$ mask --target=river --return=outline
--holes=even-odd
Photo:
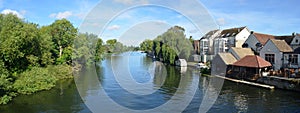
[[[183,68],[163,65],[157,62],[155,63],[144,54],[136,52],[119,54],[108,57],[94,68],[88,69],[79,74],[81,75],[76,77],[76,81],[70,80],[59,81],[56,87],[48,91],[43,91],[30,95],[20,95],[15,98],[9,104],[0,106],[0,113],[7,113],[74,113],[107,112],[126,112],[123,110],[132,110],[132,112],[141,112],[154,110],[156,112],[171,112],[198,113],[199,106],[208,105],[211,101],[213,106],[208,106],[208,112],[212,113],[221,112],[270,112],[274,113],[279,112],[289,113],[300,112],[300,96],[298,92],[287,91],[278,89],[272,90],[261,88],[235,83],[228,81],[224,81],[220,90],[216,87],[209,88],[209,83],[215,81],[210,77],[200,76],[199,70],[193,67]],[[206,95],[208,90],[218,95],[215,102],[212,95]],[[211,100],[204,104],[205,97]],[[93,77],[93,72],[96,72],[96,76]]]

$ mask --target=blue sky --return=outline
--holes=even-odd
[[[182,12],[164,7],[164,5],[176,6],[180,7],[182,3],[188,5],[188,0],[172,0],[172,3],[167,0],[107,0],[105,3],[98,0],[0,0],[0,13],[14,13],[26,21],[36,23],[40,25],[49,25],[57,19],[66,18],[72,22],[76,28],[80,28],[83,26],[92,26],[94,28],[82,30],[85,32],[89,32],[96,33],[105,40],[113,38],[116,38],[130,45],[133,45],[147,38],[154,38],[165,31],[170,27],[176,25],[183,26],[186,30],[186,37],[192,36],[195,38],[200,38],[209,29],[203,29],[192,22],[193,18],[188,18],[191,16],[201,15],[204,11],[200,11],[196,8],[202,6],[189,4],[190,8],[186,8]],[[290,35],[294,32],[300,32],[300,11],[298,7],[300,3],[300,1],[296,0],[281,1],[279,0],[198,0],[208,11],[213,18],[216,24],[222,29],[234,27],[246,26],[251,30],[258,32],[276,35]],[[140,7],[128,8],[121,11],[117,9],[121,9],[127,6],[132,6],[136,4],[144,4]],[[147,6],[147,4],[153,4],[153,1],[157,1],[154,3],[165,4],[160,6]],[[98,14],[94,9],[101,3],[102,5]],[[93,22],[81,24],[89,19],[94,21]],[[101,29],[101,25],[106,27],[100,33]],[[116,15],[111,15],[114,11],[119,13]],[[216,27],[208,27],[212,29]],[[90,17],[92,18],[86,18],[86,16]],[[131,40],[138,40],[136,41],[130,41]]]

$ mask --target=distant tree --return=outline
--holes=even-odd
[[[106,43],[107,44],[111,46],[114,46],[117,42],[117,40],[115,39],[109,39],[111,40],[107,40]]]
[[[104,59],[104,56],[103,55],[105,51],[103,44],[102,38],[101,40],[100,37],[97,41],[95,51],[95,61],[99,61]]]
[[[147,52],[151,52],[153,47],[153,41],[148,39],[144,40],[140,45],[140,49],[143,51]]]

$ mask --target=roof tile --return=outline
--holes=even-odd
[[[244,67],[257,68],[261,68],[268,67],[272,66],[271,63],[256,55],[248,55],[243,58],[239,60],[232,64],[232,65],[237,66]]]

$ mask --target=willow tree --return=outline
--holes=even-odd
[[[161,49],[172,49],[172,51],[168,50],[162,50],[164,51],[168,51],[172,52],[174,51],[178,57],[182,59],[186,59],[186,60],[190,57],[192,50],[193,50],[192,45],[188,38],[187,39],[184,33],[185,32],[184,28],[183,28],[179,26],[174,26],[167,30],[166,32],[154,39],[154,41],[160,42],[165,45],[167,45],[167,47]],[[157,51],[158,53],[159,46],[156,46]],[[160,45],[161,47],[163,46],[161,45]],[[172,58],[171,60],[173,60]]]

